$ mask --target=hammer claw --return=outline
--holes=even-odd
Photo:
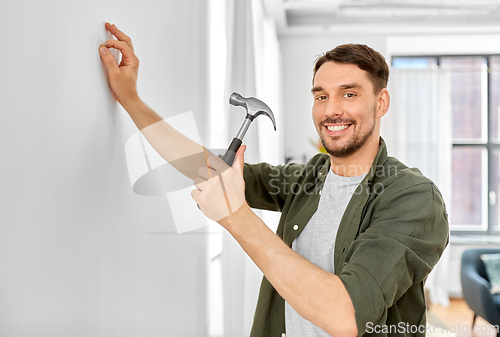
[[[235,92],[234,91],[230,97],[229,102],[231,105],[244,107],[247,113],[245,120],[237,135],[234,139],[223,158],[226,163],[231,166],[234,159],[234,155],[238,149],[244,136],[246,133],[250,123],[259,115],[264,115],[268,116],[271,120],[273,124],[274,130],[276,130],[276,124],[273,112],[265,103],[253,97],[246,98]],[[235,140],[239,140],[240,141],[235,143]]]

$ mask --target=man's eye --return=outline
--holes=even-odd
[[[319,96],[315,99],[319,100],[323,100],[326,99],[326,96]]]
[[[344,97],[351,98],[355,96],[355,94],[353,93],[347,93],[343,95]]]

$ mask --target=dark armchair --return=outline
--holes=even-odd
[[[461,281],[464,299],[474,313],[473,326],[477,316],[480,316],[493,325],[500,325],[500,295],[492,295],[490,292],[490,285],[484,264],[480,257],[483,254],[493,254],[500,253],[500,249],[490,248],[481,248],[477,249],[469,249],[465,251],[462,256],[461,267]]]

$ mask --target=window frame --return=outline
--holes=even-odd
[[[395,54],[391,56],[391,67],[394,63],[394,59],[413,58],[432,58],[436,60],[436,65],[439,70],[442,58],[479,57],[485,58],[486,64],[486,93],[487,97],[486,102],[487,105],[486,120],[487,125],[486,130],[486,142],[470,141],[456,141],[452,137],[452,147],[472,147],[485,149],[487,154],[487,186],[485,198],[487,204],[486,221],[486,230],[469,230],[464,228],[465,226],[461,226],[462,228],[455,229],[450,225],[450,230],[451,234],[468,235],[500,235],[500,223],[496,224],[497,228],[495,230],[494,217],[494,213],[499,202],[500,196],[496,194],[496,201],[495,205],[491,205],[490,192],[496,192],[493,185],[494,179],[494,154],[495,150],[500,151],[500,140],[494,142],[492,138],[492,121],[493,113],[491,105],[491,88],[492,84],[491,71],[491,59],[494,57],[500,57],[500,54],[430,54],[408,55],[399,55]],[[481,228],[484,228],[484,224],[482,224]]]

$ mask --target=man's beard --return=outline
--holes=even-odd
[[[334,157],[340,158],[344,158],[350,156],[362,147],[374,132],[376,125],[376,120],[374,117],[373,122],[368,131],[364,134],[354,134],[352,138],[343,146],[339,148],[330,147],[326,143],[321,133],[320,134],[321,141],[327,153]],[[335,124],[339,123],[343,123],[346,121],[332,120],[326,120],[321,123],[330,123]],[[353,127],[357,124],[354,122],[348,121],[346,122],[352,125],[349,127]],[[375,109],[373,109],[374,114],[375,116]],[[337,141],[333,140],[333,144]]]

